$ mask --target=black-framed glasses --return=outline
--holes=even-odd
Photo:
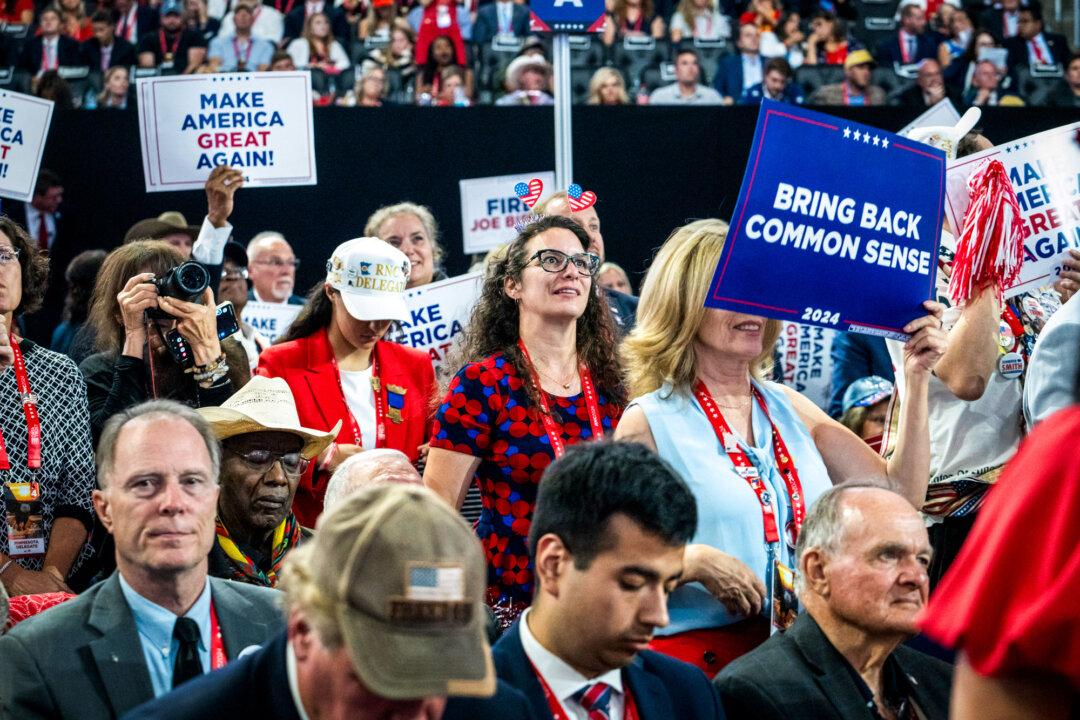
[[[599,256],[587,252],[570,255],[559,250],[546,248],[537,251],[529,259],[529,263],[536,259],[540,268],[547,272],[554,273],[562,272],[571,261],[581,276],[595,276],[601,264]]]
[[[290,476],[300,476],[310,464],[310,460],[302,458],[299,452],[277,453],[263,449],[252,449],[241,452],[225,446],[227,451],[238,457],[253,469],[263,474],[269,472],[275,463],[280,461],[283,471]]]

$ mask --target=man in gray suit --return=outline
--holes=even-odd
[[[93,502],[104,527],[115,537],[117,572],[79,597],[21,623],[0,641],[0,717],[7,719],[70,718],[81,720],[112,719],[193,677],[220,667],[246,649],[276,635],[283,627],[274,591],[207,577],[207,556],[214,539],[220,451],[210,426],[193,410],[172,401],[152,401],[129,409],[109,419],[98,447],[98,489]]]

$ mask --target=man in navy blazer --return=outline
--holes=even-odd
[[[764,68],[766,60],[760,53],[760,33],[755,25],[745,24],[740,27],[736,45],[738,53],[724,57],[719,65],[713,85],[723,98],[724,103],[729,105],[739,101],[745,90],[764,81]]]
[[[638,443],[591,443],[573,446],[547,470],[540,485],[530,533],[537,590],[532,605],[494,646],[494,662],[499,678],[525,694],[538,718],[638,718],[645,720],[724,718],[718,695],[700,669],[647,649],[655,629],[668,625],[667,597],[682,575],[685,544],[694,534],[697,522],[696,504],[690,490],[665,461]]]
[[[1041,7],[1037,5],[1019,8],[1018,36],[1006,39],[1003,45],[1008,51],[1007,63],[1010,69],[1020,66],[1037,65],[1059,65],[1063,68],[1068,65],[1070,54],[1067,39],[1063,35],[1045,32]]]
[[[909,4],[902,4],[901,9],[900,28],[889,42],[879,44],[877,51],[877,59],[880,64],[886,67],[913,65],[925,59],[936,59],[940,38],[935,34],[927,31],[926,27],[927,23],[924,8],[914,0]]]
[[[287,630],[259,650],[131,712],[127,720],[237,719],[284,720],[337,717],[364,720],[392,717],[437,720],[534,720],[530,706],[520,692],[496,680],[486,636],[486,617],[482,600],[486,585],[482,549],[474,533],[457,512],[428,489],[412,485],[384,484],[352,494],[323,515],[313,538],[288,554],[280,583],[288,616]]]
[[[19,62],[19,68],[32,75],[48,70],[55,70],[61,67],[73,67],[82,65],[79,43],[61,32],[61,18],[58,10],[53,7],[48,7],[41,11],[39,18],[40,35],[28,38],[23,47]]]
[[[530,12],[525,4],[511,0],[498,0],[480,7],[472,32],[472,41],[478,45],[488,45],[495,36],[508,34],[517,37],[524,37],[529,34],[530,22]],[[509,27],[507,28],[507,18],[509,18]]]

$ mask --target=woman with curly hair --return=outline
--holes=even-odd
[[[454,377],[436,415],[424,479],[426,485],[458,509],[474,476],[478,479],[483,508],[476,530],[484,545],[488,567],[487,600],[507,627],[531,602],[533,575],[526,543],[539,482],[544,470],[568,445],[612,435],[626,401],[616,353],[615,328],[594,280],[601,261],[587,250],[590,238],[576,222],[554,215],[528,225],[487,270],[480,298],[464,336],[461,354],[463,365]]]

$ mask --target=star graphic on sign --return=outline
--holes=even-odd
[[[889,145],[889,142],[887,138],[883,138],[881,142],[882,147],[886,149]]]
[[[859,141],[861,137],[860,133],[857,129],[854,133],[854,139],[855,141]]]
[[[845,139],[850,138],[851,134],[851,131],[849,127],[845,127],[843,131],[843,135]]]
[[[875,146],[879,146],[880,144],[880,137],[875,135],[873,138],[873,145]]]
[[[870,137],[868,133],[865,133],[863,137],[863,142],[867,144],[870,142]]]

